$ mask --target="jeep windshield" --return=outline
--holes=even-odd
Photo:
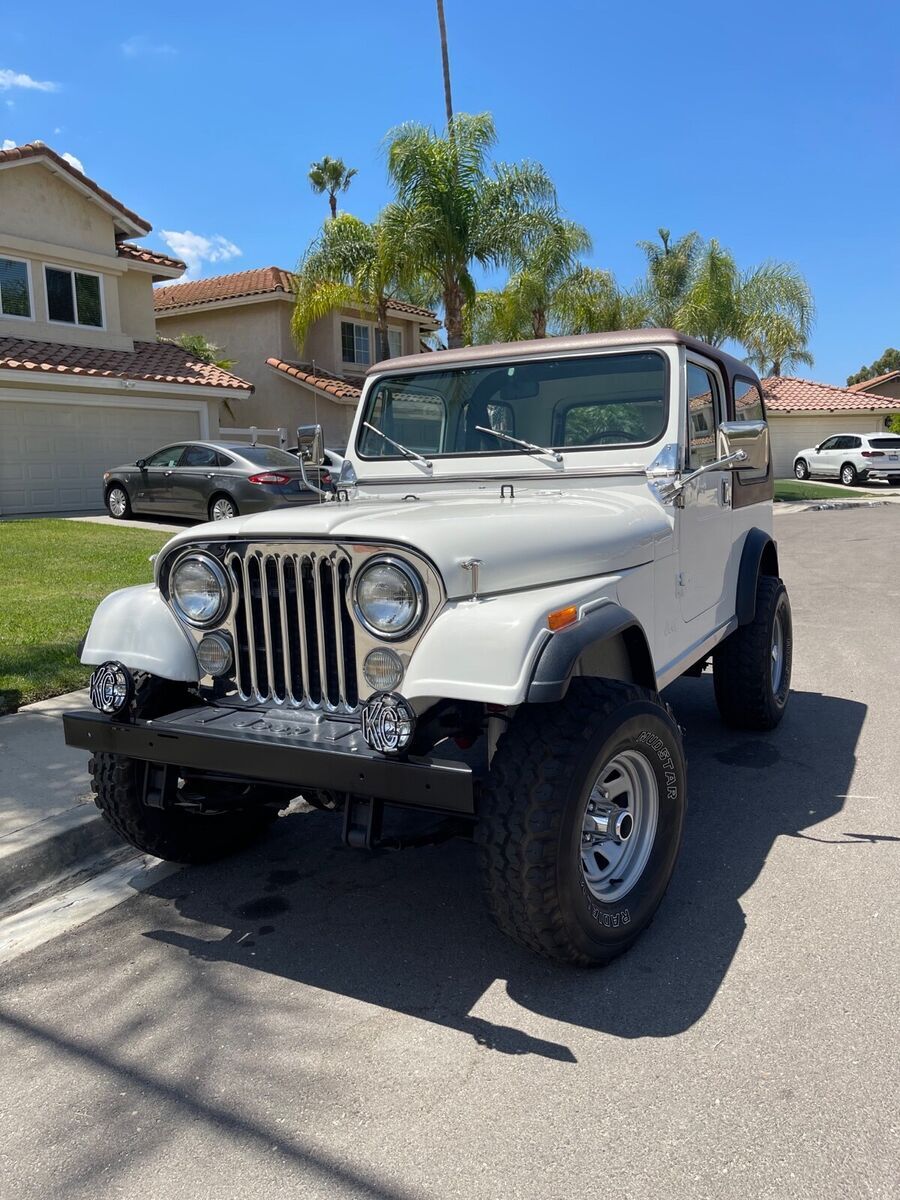
[[[429,458],[529,454],[525,446],[567,451],[649,445],[661,437],[667,421],[667,364],[661,353],[644,352],[556,358],[412,372],[380,377],[370,390],[357,437],[357,451],[363,460],[405,457],[377,431],[415,453]]]

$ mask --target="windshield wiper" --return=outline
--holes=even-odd
[[[417,462],[429,469],[432,467],[432,462],[424,458],[420,455],[394,440],[387,435],[381,430],[367,421],[363,421],[363,426],[376,434],[389,444],[397,449],[410,460]]]
[[[476,430],[493,436],[499,439],[512,443],[533,454],[537,453],[552,456],[558,464],[564,462],[562,454],[558,451],[541,446],[486,427],[476,426]]]

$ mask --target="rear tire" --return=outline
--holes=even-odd
[[[843,484],[848,487],[856,486],[860,481],[860,476],[855,467],[852,463],[845,463],[841,468],[840,475],[840,479]]]
[[[756,612],[753,621],[736,629],[714,652],[714,688],[717,705],[723,721],[734,728],[764,731],[774,729],[783,717],[789,695],[792,661],[792,625],[790,604],[785,586],[779,578],[761,575],[757,583]]]
[[[214,815],[203,815],[174,808],[152,808],[142,802],[141,779],[142,763],[117,754],[99,753],[91,758],[89,765],[96,805],[105,819],[120,836],[141,851],[169,861],[192,864],[210,862],[240,850],[256,839],[277,816],[276,808],[261,806],[230,811]]]
[[[652,920],[670,881],[680,845],[685,808],[685,771],[680,730],[657,694],[629,684],[581,678],[573,680],[563,702],[521,707],[499,743],[481,799],[476,833],[486,900],[498,927],[516,942],[547,957],[576,965],[603,965],[628,949]],[[596,833],[598,813],[607,824],[611,814],[618,820],[623,841]]]
[[[127,520],[133,515],[129,496],[124,487],[118,484],[113,484],[106,493],[106,506],[110,516],[117,520]]]
[[[235,501],[229,496],[221,494],[212,498],[208,507],[208,513],[210,521],[218,521],[230,519],[239,515],[238,507]]]
[[[810,476],[810,471],[807,462],[803,459],[798,459],[794,465],[794,473],[797,479],[802,481],[808,479]]]

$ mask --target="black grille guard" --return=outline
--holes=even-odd
[[[304,788],[327,789],[439,812],[474,815],[473,773],[467,765],[456,761],[411,757],[396,760],[369,750],[355,721],[308,711],[219,706],[195,706],[152,720],[123,721],[90,710],[67,713],[63,719],[66,744],[83,750],[119,754],[130,758],[224,776],[295,787],[300,795]]]

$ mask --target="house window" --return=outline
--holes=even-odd
[[[27,318],[32,317],[30,295],[28,265],[23,261],[5,258],[0,258],[0,315]]]
[[[371,361],[370,344],[370,332],[368,326],[349,321],[341,321],[342,362],[368,365]]]
[[[103,318],[100,276],[46,266],[45,271],[47,294],[48,315],[50,320],[72,324],[103,328]]]
[[[381,361],[387,358],[393,358],[402,356],[402,330],[389,327],[387,335],[388,347],[388,353],[385,352],[383,335],[380,330],[376,329],[376,346],[377,354],[376,361]]]

